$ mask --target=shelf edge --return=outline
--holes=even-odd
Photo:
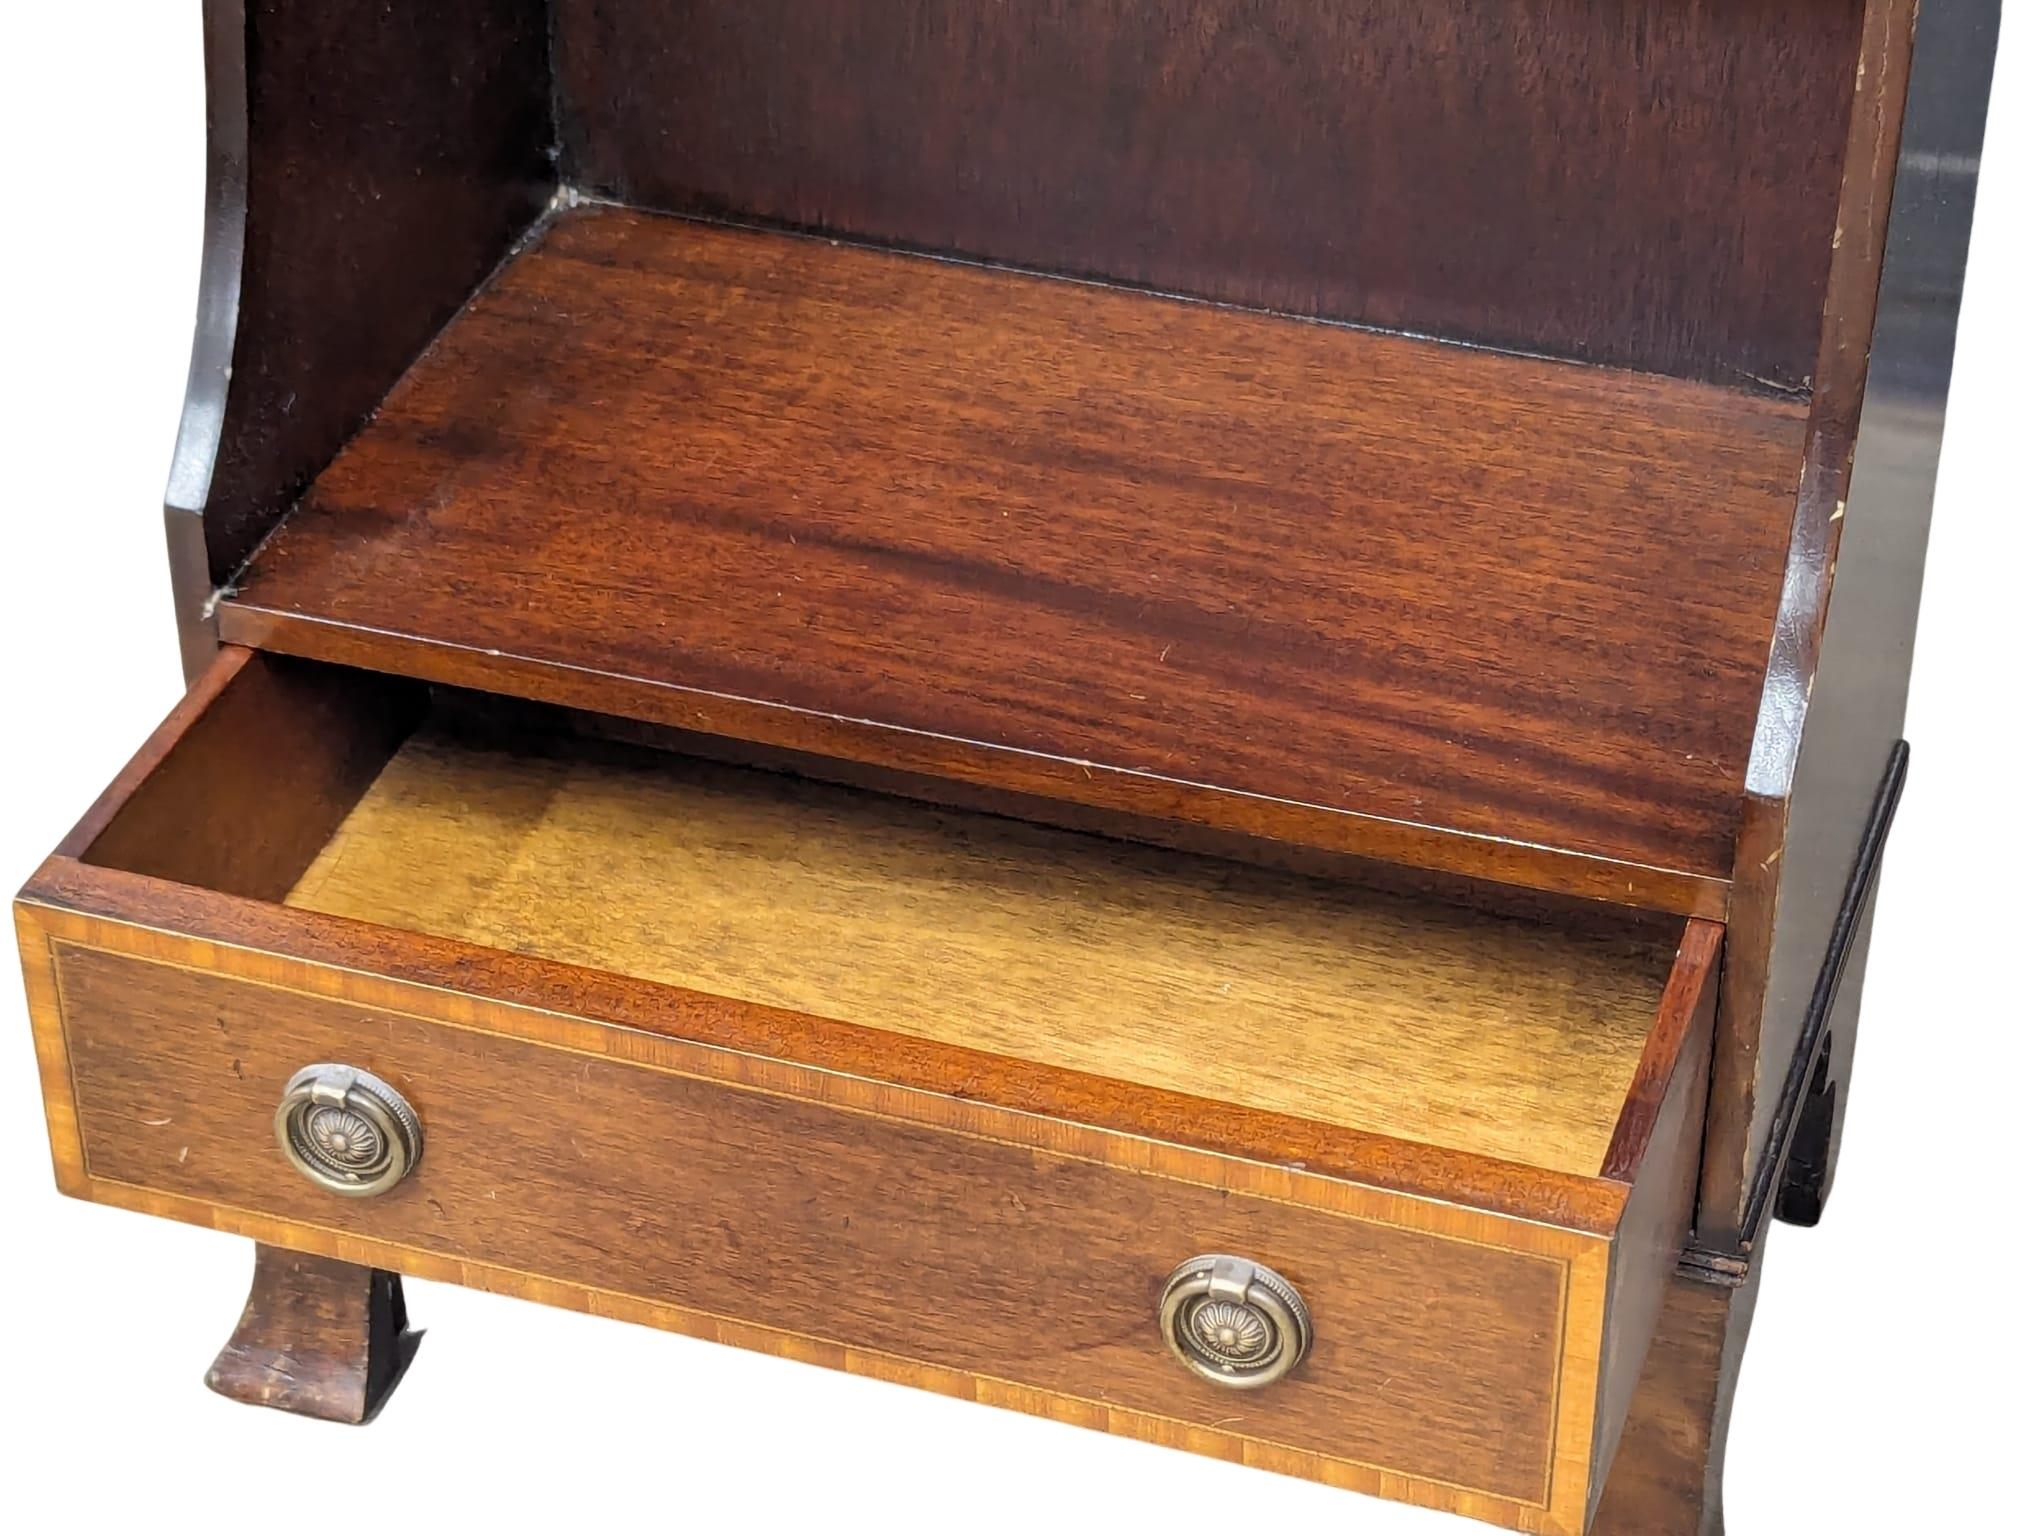
[[[366,629],[229,598],[218,607],[221,636],[228,643],[579,709],[836,759],[962,781],[994,789],[1265,839],[1302,848],[1680,916],[1723,922],[1727,914],[1729,880],[1695,871],[1648,866],[1594,854],[1246,792],[811,710],[427,638]]]

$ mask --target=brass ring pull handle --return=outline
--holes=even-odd
[[[410,1105],[395,1088],[372,1074],[338,1063],[308,1065],[290,1078],[275,1117],[276,1138],[291,1163],[315,1183],[332,1192],[355,1198],[387,1192],[409,1174],[423,1153],[423,1127]]]
[[[1270,1385],[1290,1373],[1308,1355],[1313,1339],[1310,1312],[1297,1290],[1275,1272],[1240,1257],[1206,1254],[1186,1261],[1171,1274],[1162,1291],[1159,1320],[1165,1341],[1176,1358],[1197,1375],[1226,1388],[1247,1389]]]

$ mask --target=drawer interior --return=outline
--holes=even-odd
[[[511,715],[466,696],[316,663],[253,654],[207,697],[196,695],[72,839],[82,862],[1041,1066],[1055,1071],[1591,1179],[1621,1171],[1625,1120],[1678,1040],[1658,1038],[1685,924],[1644,913],[1503,915],[1356,882],[1214,858],[715,761],[613,736],[564,716]]]
[[[1704,921],[1446,889],[1266,849],[1164,846],[1153,829],[1047,826],[1030,805],[937,803],[924,784],[829,782],[733,744],[230,646],[30,883],[15,907],[60,1186],[71,1192],[357,1263],[491,1287],[914,1382],[1566,1536],[1588,1528],[1694,1207],[1720,928]],[[1249,1400],[1185,1374],[1157,1332],[1156,1302],[1170,1273],[1195,1253],[1253,1254],[1309,1296],[1317,1342],[1293,1381]],[[413,1176],[373,1200],[346,1200],[304,1178],[275,1147],[281,1086],[309,1062],[349,1062],[410,1100],[429,1146]]]

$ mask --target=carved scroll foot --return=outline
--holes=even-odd
[[[1723,1536],[1723,1478],[1730,1414],[1757,1290],[1754,1265],[1748,1282],[1735,1288],[1679,1277],[1672,1284],[1616,1456],[1591,1528],[1592,1536]]]
[[[205,1378],[210,1389],[234,1400],[336,1422],[360,1424],[374,1417],[410,1363],[422,1335],[409,1331],[399,1275],[258,1244],[253,1282],[239,1325]]]

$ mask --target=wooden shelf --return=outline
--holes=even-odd
[[[1533,360],[814,240],[600,208],[571,212],[501,273],[424,356],[253,559],[220,611],[226,639],[1119,811],[1700,915],[1721,913],[1801,458],[1805,406],[1692,383]]]

